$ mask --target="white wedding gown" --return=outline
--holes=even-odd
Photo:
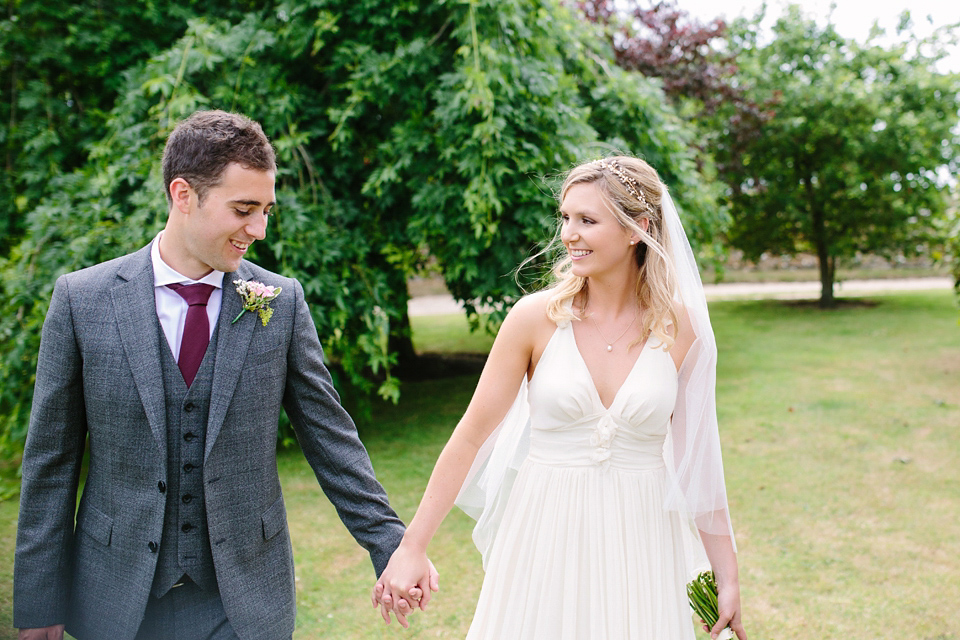
[[[695,532],[676,512],[663,510],[666,475],[663,448],[678,390],[677,370],[670,355],[657,346],[646,345],[609,408],[604,408],[575,341],[571,323],[553,334],[529,383],[530,450],[519,471],[486,562],[486,574],[468,639],[515,640],[537,639],[616,640],[693,640],[694,630],[685,588],[703,554]]]

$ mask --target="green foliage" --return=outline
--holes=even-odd
[[[760,134],[739,147],[732,144],[736,136],[728,135],[718,148],[718,164],[731,168],[721,176],[728,183],[734,222],[729,239],[752,259],[766,251],[786,253],[813,251],[820,259],[823,306],[831,306],[836,259],[866,253],[913,255],[926,252],[939,240],[932,232],[945,209],[946,173],[960,169],[960,137],[957,126],[960,106],[960,74],[937,73],[934,63],[944,55],[943,39],[953,37],[949,28],[924,43],[909,38],[902,44],[885,47],[872,40],[862,45],[839,36],[831,25],[821,26],[792,5],[774,25],[772,41],[760,43],[757,26],[763,15],[733,26],[731,41],[741,72],[757,103],[775,104],[775,114]],[[740,164],[729,161],[731,155],[739,155]]]
[[[341,389],[350,384],[395,400],[400,392],[394,373],[402,354],[411,353],[406,281],[432,261],[438,265],[451,291],[474,311],[478,302],[494,306],[493,326],[520,292],[510,273],[525,256],[552,234],[555,208],[550,175],[613,149],[641,154],[657,166],[688,214],[694,240],[709,248],[719,219],[712,190],[702,186],[687,145],[689,134],[664,101],[657,84],[614,67],[608,45],[553,0],[450,0],[446,2],[366,0],[279,0],[245,12],[193,18],[190,3],[181,10],[188,19],[175,40],[160,42],[124,67],[111,108],[102,114],[103,125],[79,147],[83,161],[45,176],[40,191],[26,200],[24,234],[0,265],[6,311],[0,318],[0,428],[7,450],[18,448],[26,426],[39,331],[56,275],[129,252],[146,243],[163,226],[165,205],[157,166],[164,139],[177,120],[202,107],[240,111],[261,122],[278,151],[278,207],[266,240],[254,246],[255,262],[301,280]]]
[[[944,248],[938,257],[951,266],[952,276],[954,280],[954,288],[957,295],[960,300],[960,207],[957,200],[957,193],[955,192],[946,216],[941,225],[942,234],[945,239]]]
[[[3,154],[3,178],[0,182],[0,248],[4,253],[26,232],[26,214],[50,193],[50,182],[55,176],[75,170],[87,163],[89,146],[102,136],[109,113],[125,90],[126,70],[175,42],[184,33],[186,18],[201,13],[207,17],[238,19],[257,3],[232,1],[130,2],[105,4],[99,1],[17,0],[6,3],[5,16],[0,19],[0,150]]]

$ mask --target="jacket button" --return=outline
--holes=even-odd
[[[189,494],[184,494],[182,497],[182,502],[185,504],[189,504],[192,500],[193,496],[192,495],[188,493]]]
[[[148,542],[148,548],[152,553],[156,553],[158,549],[158,545],[155,541],[152,541]]]
[[[158,490],[161,494],[166,492],[166,487],[165,483],[161,480],[162,481],[159,481],[157,486]]]

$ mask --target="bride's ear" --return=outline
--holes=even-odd
[[[630,245],[637,245],[641,240],[641,236],[637,233],[631,233],[629,240]],[[640,226],[644,232],[649,232],[649,219],[644,218],[640,220]]]
[[[644,232],[649,232],[650,221],[649,218],[644,217],[639,220],[639,225]],[[632,233],[629,238],[629,242],[632,246],[638,244],[641,240],[639,233]]]

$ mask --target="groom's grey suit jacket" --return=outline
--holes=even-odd
[[[155,571],[164,517],[167,452],[166,411],[159,349],[165,345],[156,311],[150,248],[59,278],[43,328],[32,415],[24,454],[14,582],[14,625],[22,628],[66,623],[68,631],[81,638],[132,640],[142,619]],[[379,575],[402,537],[403,526],[389,505],[350,417],[342,408],[323,362],[320,343],[299,283],[243,262],[235,273],[225,275],[204,453],[203,488],[210,544],[224,608],[235,631],[242,639],[267,640],[291,637],[295,618],[294,564],[276,463],[277,426],[281,405],[286,410],[307,459],[347,528],[368,552]],[[232,323],[243,305],[231,282],[238,278],[284,288],[271,305],[275,312],[266,327],[253,312]],[[74,512],[85,439],[89,438],[89,469],[78,511]]]

